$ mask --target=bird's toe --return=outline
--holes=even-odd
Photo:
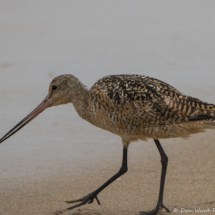
[[[162,204],[158,204],[160,205],[157,205],[155,209],[152,210],[147,212],[145,211],[140,211],[140,215],[150,215],[157,214],[162,211],[163,207],[167,212],[170,212],[170,210]]]

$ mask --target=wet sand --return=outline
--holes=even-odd
[[[215,32],[214,28],[215,12],[215,2],[191,1],[164,1],[160,2],[146,1],[114,1],[80,1],[67,0],[59,1],[48,0],[44,1],[35,1],[21,0],[17,2],[2,0],[0,8],[0,125],[0,135],[2,136],[40,103],[47,94],[49,84],[56,75],[72,73],[89,87],[103,76],[115,74],[139,74],[148,75],[166,82],[185,94],[193,96],[205,101],[214,103],[215,57]],[[108,132],[99,129],[82,120],[76,113],[73,106],[69,105],[54,107],[47,110],[18,132],[0,145],[0,215],[70,215],[99,214],[103,215],[136,214],[142,210],[150,210],[154,208],[158,197],[161,167],[159,154],[153,141],[132,143],[129,148],[128,172],[109,186],[98,195],[102,206],[95,203],[70,211],[64,211],[69,205],[64,201],[79,198],[96,189],[119,170],[121,164],[122,146],[120,138]],[[200,214],[193,209],[211,209],[215,208],[215,172],[214,167],[215,159],[214,130],[195,135],[188,140],[178,139],[160,140],[169,158],[164,196],[164,203],[172,212],[176,207],[179,211],[172,214]],[[188,212],[180,212],[181,207],[194,212]]]
[[[140,142],[132,144],[129,149],[129,161],[128,163],[129,171],[109,186],[98,195],[102,206],[98,206],[96,202],[71,211],[64,211],[69,205],[63,201],[70,200],[82,197],[95,189],[103,183],[119,169],[121,162],[121,150],[112,153],[107,150],[100,149],[99,155],[103,155],[93,164],[89,162],[88,156],[79,158],[85,161],[78,167],[75,171],[71,168],[72,158],[70,163],[66,163],[57,170],[53,170],[52,175],[43,177],[39,179],[35,179],[34,174],[30,177],[23,177],[1,180],[0,185],[2,188],[0,195],[1,206],[0,213],[6,215],[30,214],[34,215],[39,214],[43,215],[72,214],[76,215],[81,214],[102,214],[106,215],[125,214],[137,214],[141,210],[148,210],[153,209],[157,200],[161,168],[159,155],[155,146],[152,141],[146,143]],[[161,142],[169,158],[169,162],[166,181],[164,199],[164,203],[172,212],[174,208],[192,210],[196,208],[206,209],[215,207],[215,200],[214,196],[215,184],[214,179],[215,175],[214,166],[215,159],[214,152],[215,148],[214,143],[214,131],[196,135],[189,140],[174,139]],[[96,154],[92,153],[92,159]],[[176,212],[173,214],[182,214]],[[166,215],[166,212],[161,213]],[[112,148],[113,142],[110,146]]]

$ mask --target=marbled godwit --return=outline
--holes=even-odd
[[[72,75],[62,75],[55,78],[50,85],[48,95],[41,104],[6,134],[0,141],[1,143],[15,133],[39,114],[48,107],[55,106],[63,104],[72,103],[80,117],[86,120],[97,127],[107,130],[121,137],[123,146],[123,154],[122,165],[119,171],[100,187],[91,193],[79,199],[66,202],[69,203],[81,202],[67,209],[72,209],[88,203],[92,203],[95,198],[100,205],[97,195],[107,186],[128,170],[127,165],[127,151],[130,142],[138,140],[145,140],[149,138],[153,138],[161,156],[161,162],[162,166],[159,195],[157,204],[154,210],[144,213],[147,214],[153,214],[164,208],[169,212],[168,208],[163,205],[163,197],[165,178],[168,159],[158,139],[172,138],[179,137],[186,138],[191,134],[201,132],[215,125],[215,105],[206,103],[196,98],[184,95],[171,86],[161,81],[147,76],[137,75],[116,75],[104,77],[95,83],[89,91],[77,78]]]

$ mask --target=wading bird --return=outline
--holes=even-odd
[[[141,75],[114,75],[105,77],[96,82],[89,91],[77,78],[72,75],[62,75],[53,79],[49,87],[48,95],[40,105],[8,132],[5,136],[0,139],[0,143],[4,141],[28,123],[44,110],[49,107],[70,103],[73,103],[75,109],[81,118],[100,128],[111,132],[121,137],[123,146],[123,154],[122,165],[119,171],[96,190],[83,197],[76,200],[66,202],[71,203],[80,202],[67,209],[72,209],[83,205],[87,203],[92,203],[94,199],[100,204],[99,200],[97,196],[102,190],[128,170],[127,163],[127,154],[129,143],[133,141],[142,140],[146,140],[152,137],[160,153],[162,167],[161,174],[159,195],[157,204],[154,210],[147,212],[139,212],[147,214],[154,214],[163,208],[169,212],[168,208],[163,205],[163,195],[168,158],[165,153],[158,139],[172,138],[179,137],[186,138],[191,134],[201,132],[215,125],[215,105],[204,102],[196,98],[185,95],[181,93],[171,86],[159,80]]]

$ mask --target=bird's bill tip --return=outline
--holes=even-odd
[[[51,104],[47,96],[35,109],[22,120],[7,133],[0,139],[0,143],[1,143],[17,132],[19,130],[33,119],[39,114],[47,108],[52,106],[51,105]]]

